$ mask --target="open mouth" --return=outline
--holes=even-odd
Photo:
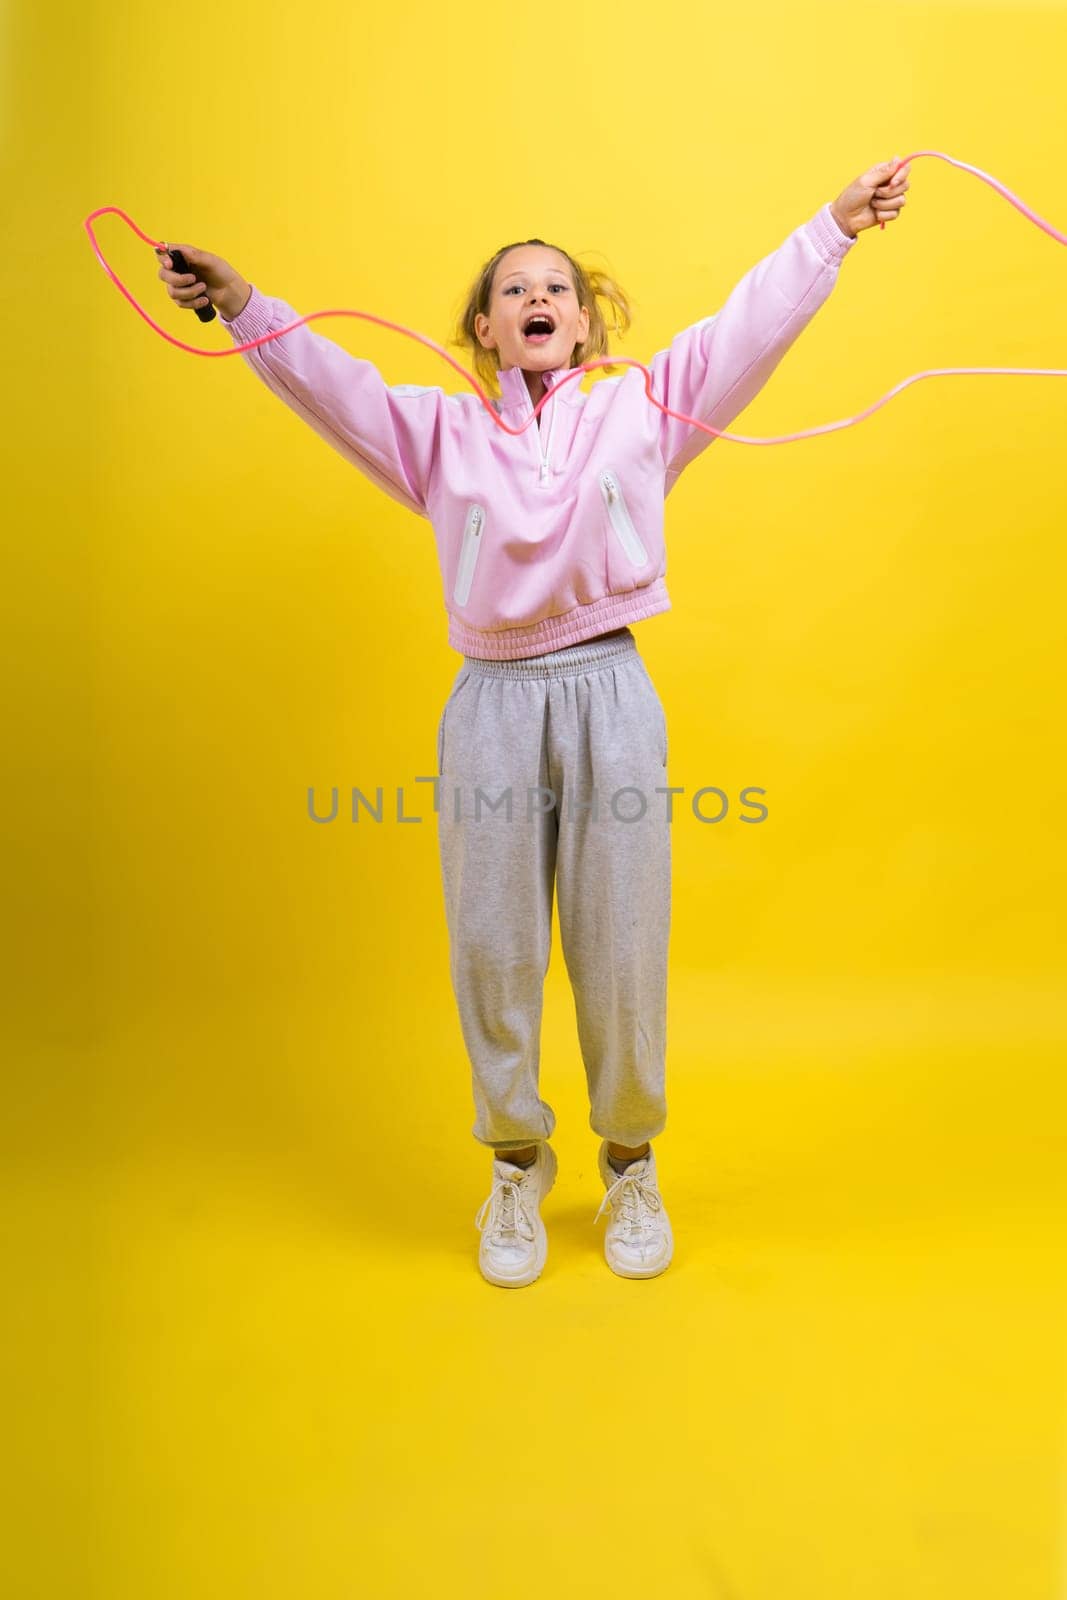
[[[532,343],[542,343],[547,341],[555,331],[552,323],[548,317],[534,316],[523,330],[523,336],[526,341]]]

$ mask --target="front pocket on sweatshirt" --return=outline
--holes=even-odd
[[[480,550],[484,540],[485,510],[480,504],[471,504],[468,508],[453,592],[453,600],[458,605],[464,605],[469,597]]]
[[[625,555],[636,566],[646,565],[649,558],[631,517],[618,477],[609,467],[600,472],[600,487],[614,533]]]

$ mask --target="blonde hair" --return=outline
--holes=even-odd
[[[448,344],[472,351],[475,376],[487,392],[499,398],[499,352],[482,346],[474,329],[477,315],[488,316],[495,272],[499,263],[507,252],[521,245],[536,245],[555,250],[568,261],[579,305],[589,311],[589,332],[585,341],[575,346],[568,364],[572,368],[608,353],[608,332],[625,333],[631,324],[630,303],[621,286],[604,271],[585,268],[566,251],[539,238],[534,238],[502,246],[482,267],[473,282]],[[611,306],[613,314],[610,330],[598,303],[601,299]],[[618,369],[611,365],[596,369],[598,373],[610,374]]]

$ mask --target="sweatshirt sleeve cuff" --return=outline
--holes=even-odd
[[[244,343],[259,337],[270,331],[273,318],[273,309],[266,296],[261,293],[255,285],[251,285],[251,293],[243,310],[230,322],[220,316],[221,321],[236,343]]]
[[[827,202],[811,220],[808,225],[813,241],[828,262],[839,264],[858,240],[844,233],[839,226],[833,216],[831,203]]]

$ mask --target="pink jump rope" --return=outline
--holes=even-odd
[[[232,356],[258,347],[320,317],[343,316],[362,318],[411,337],[433,349],[471,384],[497,426],[516,437],[535,420],[547,400],[581,374],[602,366],[633,365],[645,373],[645,396],[667,415],[715,436],[739,443],[757,445],[782,444],[851,426],[865,419],[909,385],[925,378],[949,375],[1022,375],[1067,376],[1067,369],[997,368],[956,368],[932,369],[907,377],[857,416],[795,433],[766,438],[753,438],[721,431],[661,404],[651,392],[651,373],[637,360],[616,355],[581,364],[544,395],[529,419],[519,428],[511,428],[495,411],[491,401],[474,377],[437,343],[412,329],[366,312],[350,309],[324,310],[308,314],[284,328],[263,335],[251,341],[218,350],[206,350],[181,342],[153,321],[110,268],[98,246],[91,224],[95,218],[110,212],[118,214],[145,243],[168,251],[178,272],[189,270],[180,252],[145,234],[119,206],[104,206],[91,213],[84,223],[93,249],[102,267],[131,305],[163,339],[192,354],[209,357]],[[901,160],[889,181],[909,162],[923,156],[935,156],[989,184],[1034,223],[1061,244],[1067,244],[1067,236],[1043,220],[998,181],[980,169],[936,151],[920,151]],[[213,306],[196,308],[198,318],[206,323],[216,316]]]

